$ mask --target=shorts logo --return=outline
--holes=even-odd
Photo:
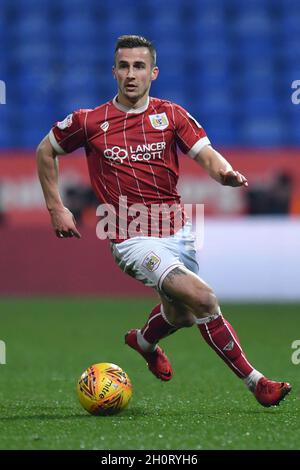
[[[144,259],[142,264],[147,270],[151,272],[155,271],[158,267],[161,261],[160,257],[155,254],[154,252],[151,252],[147,254],[147,255]]]
[[[169,122],[166,113],[160,113],[162,114],[149,115],[149,117],[152,127],[159,130],[163,130],[167,128],[169,124]]]
[[[108,130],[109,126],[109,122],[106,121],[100,125],[100,128],[105,132]]]
[[[66,129],[67,128],[71,127],[72,123],[72,120],[73,114],[69,114],[64,120],[57,123],[57,127],[62,130]]]

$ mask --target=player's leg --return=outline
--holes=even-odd
[[[183,327],[191,327],[195,322],[195,317],[187,305],[175,299],[168,298],[165,294],[158,289],[161,301],[161,304],[155,307],[152,311],[144,327],[141,329],[139,334],[141,346],[152,348],[161,339]],[[196,258],[196,251],[194,245],[194,236],[191,232],[191,224],[187,223],[176,235],[168,240],[159,240],[155,243],[163,243],[164,251],[164,255],[168,260],[163,269],[158,273],[157,280],[159,284],[160,275],[169,270],[169,266],[179,261],[181,264],[194,273],[198,273],[199,268]],[[178,254],[174,259],[174,252]],[[171,256],[167,253],[171,251]]]
[[[161,296],[161,301],[157,306],[153,308],[144,326],[140,329],[133,329],[127,332],[125,336],[125,343],[137,351],[145,358],[152,373],[162,380],[170,380],[172,376],[172,370],[170,362],[162,350],[157,344],[159,340],[176,331],[183,326],[191,326],[194,322],[194,318],[191,314],[187,312],[187,308],[182,309],[179,302],[173,302],[170,306],[168,300]],[[142,237],[140,238],[130,239],[116,245],[112,245],[112,253],[117,263],[121,269],[146,285],[157,288],[158,282],[161,276],[177,265],[184,266],[179,256],[179,246],[177,238],[164,239],[152,237]]]
[[[154,307],[145,325],[140,329],[130,330],[125,337],[125,343],[140,353],[145,359],[151,372],[157,377],[163,380],[170,380],[173,374],[171,364],[163,350],[158,346],[158,342],[162,339],[183,327],[191,327],[195,322],[195,317],[187,307],[180,302],[171,302],[161,295],[161,303]]]
[[[139,331],[138,339],[140,344],[144,350],[154,350],[156,344],[162,339],[166,337],[183,327],[189,327],[195,324],[195,317],[189,309],[180,302],[176,301],[172,302],[160,295],[161,302],[153,308],[145,324]]]
[[[291,389],[289,384],[282,382],[274,382],[267,379],[251,365],[247,359],[236,334],[233,328],[227,320],[225,320],[222,314],[216,297],[212,289],[201,279],[196,275],[185,268],[177,267],[165,276],[161,281],[161,288],[168,296],[186,305],[192,311],[196,318],[197,325],[202,335],[205,340],[231,369],[238,377],[243,379],[249,390],[253,392],[258,401],[265,406],[270,406],[278,404]]]

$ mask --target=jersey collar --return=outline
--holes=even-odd
[[[147,97],[147,101],[145,105],[141,107],[137,108],[131,108],[124,105],[123,105],[117,101],[117,94],[113,99],[113,105],[118,109],[126,113],[138,114],[144,112],[148,108],[149,104],[149,96]]]

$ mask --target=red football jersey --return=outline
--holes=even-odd
[[[122,196],[121,206],[126,201],[128,208],[134,204],[142,204],[149,212],[153,204],[180,207],[180,197],[176,189],[179,173],[177,145],[184,154],[195,157],[199,150],[210,143],[203,128],[185,109],[169,101],[149,97],[145,106],[137,109],[130,109],[120,104],[116,98],[94,109],[83,109],[75,111],[60,122],[56,123],[49,133],[50,142],[58,154],[70,153],[81,147],[85,148],[91,182],[93,188],[100,203],[109,205],[115,209],[117,215],[116,222],[117,233],[109,238],[116,242],[129,238],[124,227],[124,210],[119,219],[120,205],[120,196]],[[141,229],[140,234],[149,235],[149,231]],[[127,215],[127,227],[133,217]],[[160,228],[155,236],[163,236]]]

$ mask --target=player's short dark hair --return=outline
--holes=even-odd
[[[115,49],[115,57],[116,59],[116,54],[119,48],[131,48],[144,47],[148,48],[149,51],[151,55],[152,61],[152,66],[156,66],[156,51],[154,46],[151,41],[142,36],[134,35],[123,35],[118,38]]]

